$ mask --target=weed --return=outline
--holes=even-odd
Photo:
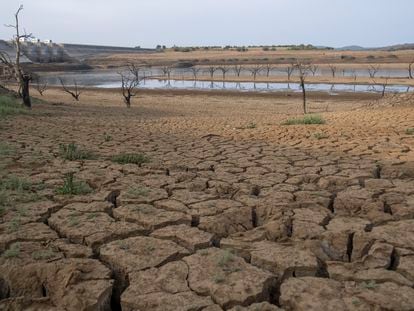
[[[133,198],[144,197],[148,195],[149,194],[149,190],[145,188],[138,187],[134,188],[130,187],[127,191],[127,195],[129,198]]]
[[[414,135],[414,128],[410,128],[406,129],[406,134],[409,135]]]
[[[305,124],[303,125],[318,124],[324,124],[326,123],[324,119],[319,115],[305,115],[304,117],[300,118],[293,118],[289,119],[282,123],[282,125],[298,125]]]
[[[373,280],[372,280],[368,282],[364,282],[360,285],[364,288],[369,289],[374,289],[378,287],[378,284]]]
[[[49,249],[47,250],[36,251],[32,253],[32,258],[35,260],[45,260],[53,258],[56,254],[53,250]]]
[[[11,246],[9,249],[4,252],[2,256],[5,258],[14,258],[19,256],[20,254],[20,244],[18,243],[16,243],[12,245]]]
[[[89,193],[92,192],[92,188],[85,182],[81,181],[75,181],[74,178],[74,173],[69,173],[65,175],[64,182],[63,186],[57,189],[56,193],[62,195],[84,195]]]
[[[201,256],[207,256],[208,254],[208,250],[206,249],[202,249],[204,250],[200,250],[199,253]]]
[[[315,135],[313,135],[315,139],[321,140],[322,139],[326,139],[330,137],[327,134],[319,132],[315,133],[313,134]]]
[[[233,261],[234,260],[234,256],[229,250],[225,250],[223,254],[219,259],[217,263],[220,267],[223,267],[227,265],[228,263]]]
[[[60,144],[60,154],[64,159],[72,161],[79,160],[88,160],[96,158],[94,154],[90,151],[85,150],[81,149],[74,143],[71,143],[67,145],[63,144]]]
[[[246,129],[255,129],[257,127],[256,123],[252,122],[250,122],[246,127]]]
[[[19,192],[23,192],[31,189],[31,183],[23,178],[21,178],[13,175],[9,177],[0,182],[0,188],[7,190],[15,191]]]
[[[5,191],[0,191],[0,207],[5,207],[8,203],[8,197]]]
[[[8,116],[20,114],[24,114],[28,113],[28,110],[23,107],[22,104],[20,104],[16,98],[9,96],[4,95],[0,95],[0,118],[3,118]]]
[[[93,220],[94,221],[96,219],[97,215],[96,213],[91,213],[87,215],[87,219],[89,220]]]
[[[15,149],[9,145],[4,143],[0,142],[0,156],[9,156],[14,154],[15,153]]]
[[[221,283],[223,283],[225,281],[225,277],[223,275],[217,274],[219,275],[215,275],[214,278],[214,282],[218,284]]]
[[[106,133],[104,133],[104,140],[105,142],[109,142],[113,140],[112,136]]]
[[[69,217],[68,225],[71,227],[74,227],[78,225],[79,225],[79,221],[77,217],[72,215],[70,216]]]
[[[120,154],[112,157],[112,161],[117,163],[120,164],[135,164],[140,166],[142,164],[150,162],[150,158],[143,154]]]
[[[19,230],[20,226],[20,218],[17,217],[16,219],[16,217],[12,219],[8,225],[8,232],[15,232]]]

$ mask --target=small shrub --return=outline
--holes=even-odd
[[[313,135],[315,139],[321,140],[322,139],[326,139],[330,137],[328,135],[324,133],[321,133],[317,132],[319,133],[314,133],[314,135]]]
[[[75,181],[74,178],[74,173],[70,173],[65,175],[64,182],[63,186],[57,189],[56,193],[62,195],[83,195],[92,192],[92,188],[85,182],[81,181]]]
[[[256,123],[252,122],[251,122],[245,127],[248,129],[255,129],[257,127]]]
[[[104,140],[105,142],[109,142],[113,140],[112,136],[108,134],[105,133],[104,136]]]
[[[19,256],[20,254],[20,244],[18,243],[14,243],[9,249],[4,252],[2,256],[5,258],[15,258]]]
[[[378,287],[378,284],[373,280],[372,280],[368,282],[364,282],[360,285],[364,288],[369,289],[374,289]]]
[[[95,157],[92,152],[85,150],[80,149],[75,143],[71,143],[67,145],[61,144],[60,145],[60,154],[64,159],[72,161],[79,160],[81,160],[94,159]]]
[[[406,129],[406,134],[409,135],[414,135],[414,128],[410,128]]]
[[[6,230],[10,233],[18,231],[20,228],[20,218],[16,218],[16,217],[12,219],[8,225],[8,230]]]
[[[293,118],[289,119],[282,123],[282,125],[302,125],[321,124],[325,124],[325,121],[321,116],[317,115],[306,115],[302,118]]]
[[[219,259],[218,262],[217,262],[220,267],[223,267],[227,265],[228,263],[233,261],[234,260],[234,256],[229,250],[225,250],[223,254]]]
[[[32,253],[32,258],[35,260],[47,260],[53,258],[56,254],[53,250],[49,249],[47,250],[36,251]]]
[[[112,161],[117,163],[120,164],[135,164],[140,166],[141,165],[150,161],[149,157],[143,154],[120,154],[112,157]]]

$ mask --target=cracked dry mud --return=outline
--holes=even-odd
[[[414,119],[413,108],[395,107],[360,108],[356,103],[336,101],[331,106],[332,112],[323,113],[327,125],[281,127],[280,122],[295,111],[299,101],[292,99],[274,103],[269,98],[207,97],[202,95],[169,97],[164,95],[143,96],[140,106],[129,110],[111,103],[114,94],[89,91],[84,94],[83,103],[60,105],[42,104],[34,109],[33,115],[21,116],[2,122],[0,136],[2,144],[9,148],[1,154],[2,181],[14,175],[31,183],[30,190],[4,191],[8,198],[1,211],[0,233],[0,310],[146,310],[150,311],[177,310],[231,311],[414,310],[414,136],[404,133]],[[74,172],[76,179],[89,183],[93,190],[91,194],[70,196],[55,194],[67,172]],[[97,154],[92,160],[68,161],[59,157],[59,144],[73,142]],[[124,153],[142,153],[150,157],[150,162],[142,165],[112,163],[111,156]],[[61,94],[51,91],[50,100],[63,101]],[[248,120],[257,122],[257,128],[241,128]],[[328,138],[320,140],[313,137],[315,132],[324,132]],[[112,138],[104,140],[104,132]]]

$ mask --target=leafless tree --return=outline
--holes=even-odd
[[[377,83],[373,78],[373,80],[374,85],[377,84],[382,86],[381,97],[384,97],[386,92],[386,89],[389,83],[389,77],[384,78],[381,82]]]
[[[313,76],[315,76],[317,71],[318,71],[319,67],[316,65],[310,65],[309,67],[309,71],[311,72]]]
[[[18,83],[19,87],[19,94],[21,95],[24,105],[29,108],[31,107],[30,90],[30,82],[32,78],[30,74],[25,72],[22,67],[20,63],[20,58],[22,54],[21,45],[21,39],[27,38],[31,38],[32,34],[20,33],[19,16],[20,12],[23,10],[23,6],[21,5],[15,14],[15,24],[7,25],[6,26],[15,30],[15,34],[13,38],[13,42],[16,49],[15,58],[13,61],[7,53],[0,51],[0,63],[2,63],[10,69],[13,73],[15,79]]]
[[[331,72],[333,78],[337,77],[336,76],[336,73],[338,69],[337,67],[333,65],[329,65],[329,68]]]
[[[228,71],[229,73],[230,68],[225,66],[220,66],[222,67],[219,67],[216,69],[222,72],[223,81],[225,81],[225,77],[227,73]]]
[[[138,78],[132,74],[126,74],[122,72],[117,73],[120,75],[121,79],[121,83],[122,93],[124,100],[125,103],[128,109],[129,108],[131,107],[131,101],[132,97],[136,96],[135,88],[140,84],[139,78]]]
[[[207,68],[208,73],[209,72],[211,80],[213,80],[214,76],[214,74],[217,70],[217,68],[213,66],[211,66]]]
[[[237,77],[240,77],[241,72],[243,68],[241,65],[235,65],[234,68],[234,72],[236,73]]]
[[[42,97],[43,95],[43,94],[47,89],[48,85],[46,81],[44,82],[42,82],[40,78],[37,75],[34,80],[34,86],[35,88]]]
[[[408,64],[408,68],[409,78],[412,79],[414,78],[413,75],[413,70],[412,68],[414,64],[414,60],[413,60]]]
[[[298,72],[300,81],[300,86],[302,90],[303,98],[303,110],[304,114],[307,114],[307,104],[306,91],[305,84],[307,75],[310,70],[310,66],[298,62],[295,66]]]
[[[273,70],[273,66],[270,64],[266,64],[265,66],[266,76],[269,77],[272,70]]]
[[[283,69],[282,71],[287,73],[288,79],[289,82],[291,79],[291,77],[295,70],[295,64],[293,64]]]
[[[191,67],[190,70],[193,75],[195,81],[197,81],[197,79],[198,73],[202,70],[199,68],[195,67]]]
[[[375,66],[374,65],[370,65],[370,69],[369,67],[368,71],[370,78],[373,78],[371,79],[375,78],[375,77],[378,72],[380,68],[380,66],[379,65]]]
[[[165,78],[166,76],[169,82],[170,80],[172,69],[170,66],[165,66],[161,68],[161,69],[162,72]]]
[[[256,81],[256,78],[258,74],[262,69],[262,67],[258,65],[257,65],[253,67],[249,69],[249,70],[254,78],[254,81]]]
[[[61,84],[64,91],[69,94],[77,101],[79,101],[79,98],[81,93],[78,87],[76,79],[73,80],[74,84],[73,85],[73,90],[69,89],[65,84],[62,78],[59,78],[59,80]]]
[[[128,63],[126,66],[127,70],[130,74],[138,80],[140,80],[140,73],[142,69],[141,67],[133,63]]]

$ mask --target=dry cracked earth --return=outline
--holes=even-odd
[[[114,95],[85,92],[82,103],[64,103],[61,95],[53,92],[48,99],[60,104],[39,104],[31,115],[19,116],[1,122],[1,177],[4,183],[11,178],[25,180],[26,185],[2,191],[4,198],[0,221],[0,310],[93,310],[154,311],[197,310],[209,311],[230,310],[298,311],[343,310],[414,310],[414,136],[405,132],[414,120],[412,107],[363,107],[359,104],[338,102],[331,104],[331,111],[322,114],[328,124],[307,126],[281,126],[281,122],[300,105],[299,101],[284,99],[274,105],[271,99],[231,98],[192,96],[142,96],[140,104],[130,110],[104,99]],[[95,153],[95,159],[68,161],[59,154],[59,144],[71,142]],[[86,182],[94,191],[84,195],[61,195],[57,191],[71,171],[76,180]],[[113,163],[111,156],[126,153],[143,153],[151,160],[141,165]]]

